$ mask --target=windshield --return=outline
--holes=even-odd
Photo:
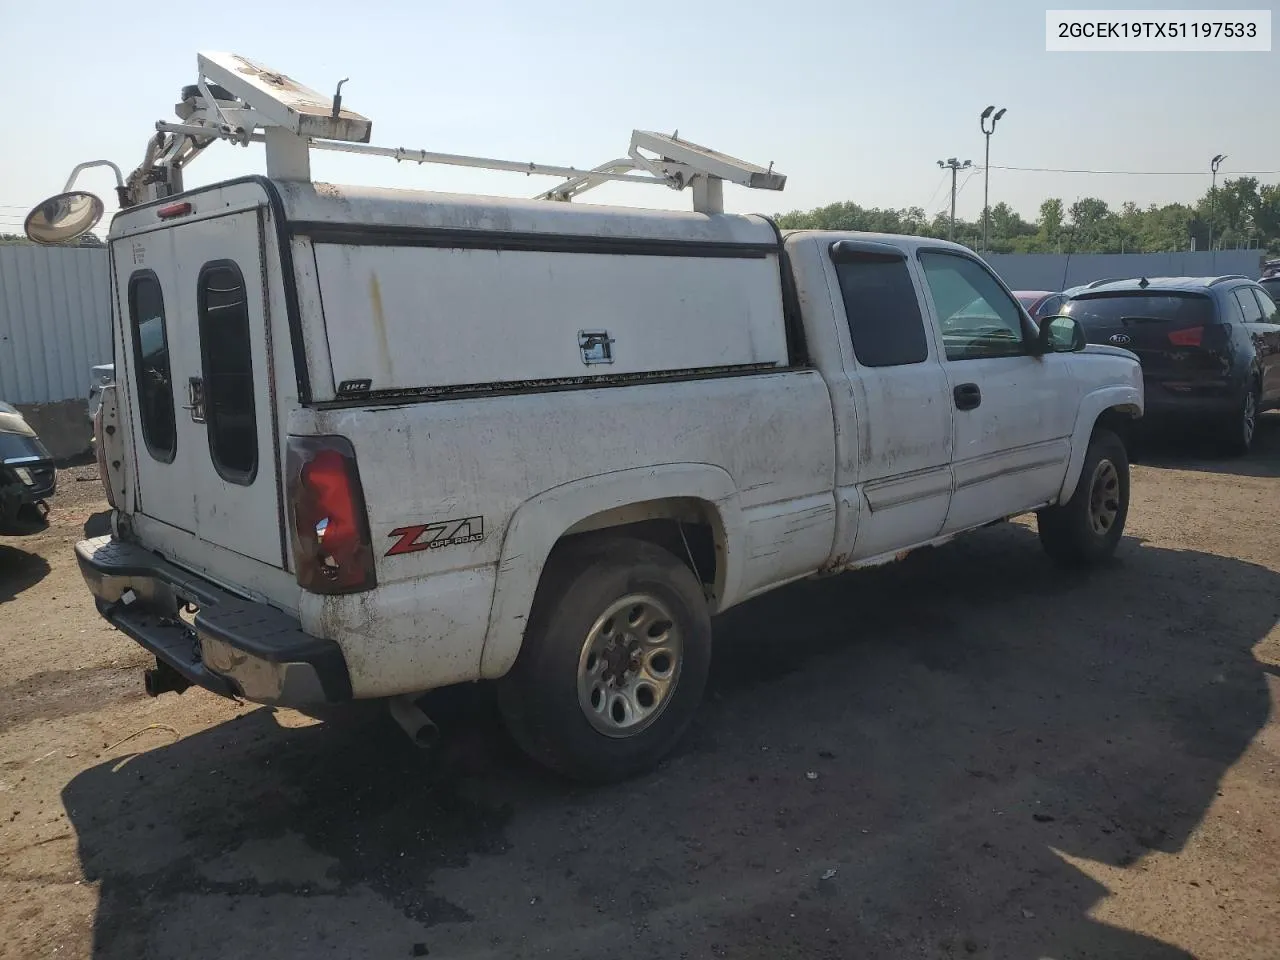
[[[1098,326],[1121,326],[1126,319],[1161,320],[1188,325],[1213,323],[1213,303],[1206,295],[1192,293],[1170,292],[1153,294],[1141,293],[1116,293],[1099,296],[1086,296],[1071,300],[1061,308],[1061,312],[1072,317],[1085,329]]]

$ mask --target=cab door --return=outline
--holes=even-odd
[[[978,259],[950,248],[922,248],[918,253],[943,354],[943,367],[955,412],[954,489],[943,532],[954,532],[1044,505],[1056,497],[1066,472],[1079,394],[1066,354],[1033,355],[1034,328],[1013,296]]]
[[[945,519],[951,494],[953,413],[936,343],[928,328],[913,266],[905,252],[887,243],[841,239],[828,249],[829,286],[832,290],[844,371],[832,391],[837,423],[837,441],[840,464],[839,497],[846,520],[838,525],[836,553],[857,562],[928,541],[937,535]]]

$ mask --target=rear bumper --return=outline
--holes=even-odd
[[[1240,385],[1229,381],[1188,382],[1155,380],[1149,377],[1144,379],[1144,419],[1167,419],[1184,417],[1190,419],[1208,419],[1230,415],[1236,411],[1242,400],[1242,389]]]
[[[190,682],[224,696],[275,705],[302,706],[351,700],[351,685],[345,661],[337,644],[305,633],[297,619],[267,604],[241,599],[137,546],[108,536],[80,541],[75,548],[80,570],[102,616]],[[179,617],[179,610],[190,605],[199,608],[191,622]]]

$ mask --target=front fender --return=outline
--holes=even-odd
[[[719,514],[724,536],[724,598],[736,596],[742,576],[742,550],[738,548],[743,529],[736,485],[726,470],[712,464],[677,463],[616,471],[581,479],[549,489],[520,505],[508,525],[497,570],[493,597],[481,664],[481,675],[489,680],[506,674],[517,657],[537,585],[550,552],[561,536],[575,524],[604,511],[648,501],[671,498],[698,499],[712,504]]]
[[[1070,460],[1058,498],[1058,503],[1065,503],[1071,496],[1079,479],[1090,438],[1099,417],[1108,409],[1117,408],[1135,417],[1143,415],[1144,398],[1140,379],[1137,385],[1126,384],[1102,387],[1088,393],[1081,399],[1073,429]]]

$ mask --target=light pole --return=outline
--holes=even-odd
[[[984,256],[988,251],[989,169],[990,147],[990,138],[993,133],[997,122],[1006,112],[1006,108],[1001,108],[991,116],[996,109],[993,105],[988,107],[980,114],[980,127],[985,136],[984,192],[982,250]],[[987,128],[987,120],[990,116],[990,129]]]
[[[1211,159],[1211,172],[1212,176],[1211,185],[1211,212],[1209,220],[1209,251],[1212,256],[1213,250],[1213,220],[1216,215],[1216,174],[1222,162],[1226,159],[1226,155],[1218,154]]]
[[[954,241],[955,225],[955,213],[957,186],[956,186],[958,170],[971,168],[972,164],[970,160],[960,161],[955,157],[944,160],[937,160],[939,168],[950,169],[952,173],[950,223],[948,239]]]

